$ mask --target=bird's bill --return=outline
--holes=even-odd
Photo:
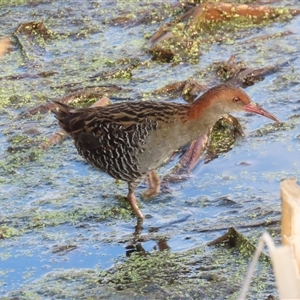
[[[253,102],[250,102],[250,103],[244,106],[245,111],[252,113],[258,114],[264,116],[277,122],[281,122],[276,117],[261,107],[257,104]]]

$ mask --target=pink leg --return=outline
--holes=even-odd
[[[143,219],[144,217],[137,204],[137,202],[136,198],[134,194],[135,189],[137,185],[137,183],[135,182],[129,182],[128,185],[128,192],[127,199],[135,214],[137,215],[138,219]]]
[[[127,196],[128,201],[134,212],[137,216],[139,219],[143,219],[144,217],[137,204],[136,198],[133,192],[129,192]]]
[[[145,191],[144,195],[143,193],[144,198],[150,198],[155,196],[160,193],[161,181],[159,177],[155,171],[153,170],[148,174],[149,184],[149,188]]]

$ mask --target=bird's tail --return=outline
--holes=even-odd
[[[57,101],[53,101],[55,108],[51,110],[55,115],[55,116],[57,119],[61,128],[63,129],[68,133],[72,132],[71,131],[70,124],[70,120],[72,119],[72,115],[71,110],[72,112],[73,108],[67,105]]]

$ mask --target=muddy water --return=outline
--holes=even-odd
[[[43,22],[52,35],[27,34],[22,31],[16,32],[9,52],[1,58],[0,99],[0,151],[0,182],[1,202],[0,225],[3,233],[0,242],[0,295],[28,299],[65,299],[78,298],[129,299],[140,296],[144,299],[163,299],[167,298],[190,299],[235,298],[251,256],[243,255],[238,251],[220,246],[207,247],[206,243],[224,234],[229,227],[235,227],[255,245],[261,233],[267,230],[272,233],[276,241],[280,241],[279,231],[280,209],[279,184],[282,179],[289,177],[299,178],[299,97],[300,91],[299,78],[300,21],[299,17],[248,30],[233,42],[206,45],[197,63],[183,62],[175,65],[152,61],[147,49],[147,37],[154,33],[162,23],[168,22],[178,10],[143,1],[136,3],[89,1],[5,1],[0,4],[2,23],[0,37],[10,35],[22,24],[32,21]],[[236,115],[245,129],[246,137],[237,141],[233,149],[207,164],[200,163],[187,181],[169,184],[166,192],[149,201],[141,201],[142,212],[147,216],[139,235],[133,234],[136,221],[123,197],[127,191],[126,183],[118,182],[87,165],[77,154],[72,142],[67,140],[43,152],[36,146],[59,129],[52,113],[18,117],[29,109],[65,95],[79,88],[101,85],[117,84],[122,90],[109,96],[114,101],[137,99],[148,100],[154,98],[147,94],[168,84],[191,78],[206,84],[207,77],[197,79],[197,74],[215,62],[227,59],[233,54],[255,68],[287,62],[275,73],[246,89],[251,98],[278,117],[284,124],[278,127],[267,119],[251,115]],[[277,294],[270,264],[263,264],[250,292],[250,297],[264,299],[270,294]],[[133,69],[130,76],[93,82],[88,80],[89,76],[125,66],[124,57],[148,63]],[[133,19],[150,11],[156,16],[153,20],[113,26],[117,17],[124,16]],[[127,258],[126,253],[132,244],[148,253],[146,270],[138,268],[143,264],[138,255]],[[291,35],[248,43],[243,42],[249,39],[291,30]],[[297,1],[280,2],[275,5],[297,7]],[[158,170],[161,175],[167,174],[174,161]],[[141,185],[136,194],[140,197],[145,186]],[[159,12],[169,9],[170,15]],[[268,222],[273,226],[256,225]],[[148,288],[139,289],[144,283]],[[131,274],[131,281],[125,278]]]

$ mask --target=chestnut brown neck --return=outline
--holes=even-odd
[[[221,118],[217,110],[215,109],[214,104],[215,104],[218,97],[224,93],[226,93],[227,86],[226,84],[222,84],[222,85],[217,86],[209,90],[202,95],[191,104],[191,108],[189,114],[189,119],[192,120],[198,119],[203,117],[204,113],[207,114],[213,115],[215,111],[216,117],[213,119],[217,119]]]

